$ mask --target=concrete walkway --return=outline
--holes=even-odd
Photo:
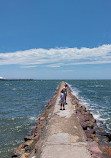
[[[66,110],[61,111],[60,108],[59,102],[60,96],[60,92],[59,92],[57,100],[55,105],[54,108],[53,114],[51,118],[47,127],[47,132],[45,138],[45,140],[40,157],[41,158],[91,158],[89,151],[87,150],[86,143],[84,137],[83,131],[77,119],[75,112],[75,106],[71,104],[70,97],[68,94],[67,99],[67,103],[69,104],[65,105],[65,107]],[[64,85],[64,83],[62,83],[61,87],[60,91],[61,90]],[[38,158],[35,156],[31,157],[34,158]]]

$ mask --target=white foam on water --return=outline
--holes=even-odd
[[[9,120],[15,120],[20,119],[24,119],[24,117],[13,117],[11,118],[6,119]]]
[[[97,120],[97,124],[99,124],[99,121],[103,121],[103,125],[106,125],[107,129],[105,130],[110,130],[111,132],[111,125],[108,120],[109,118],[110,120],[110,116],[111,112],[107,110],[109,109],[108,108],[106,105],[106,107],[98,105],[99,104],[96,104],[89,99],[86,99],[82,96],[80,96],[80,92],[77,88],[72,86],[68,84],[69,86],[72,90],[72,94],[76,96],[80,103],[80,104],[84,105],[87,109],[87,110],[91,110],[90,111],[93,115],[93,117]],[[96,86],[92,86],[95,87],[105,87],[102,85],[94,85]],[[109,97],[105,97],[106,99]]]
[[[97,85],[91,86],[93,85],[89,85],[87,86],[91,88],[100,87],[105,87],[102,85]]]
[[[37,117],[32,116],[28,118],[30,119],[28,120],[35,121],[37,120]]]
[[[17,126],[14,128],[18,129],[21,129],[22,128],[22,124],[21,126]]]
[[[111,124],[106,124],[107,129],[111,132]]]
[[[67,83],[71,90],[72,90],[72,94],[78,98],[79,100],[79,90],[77,88],[73,88],[70,84]]]
[[[103,120],[101,118],[101,114],[99,112],[95,111],[95,106],[97,105],[92,105],[91,107],[91,103],[90,99],[87,99],[87,100],[83,97],[79,95],[79,91],[80,92],[77,88],[75,88],[70,85],[69,86],[72,90],[73,91],[72,94],[76,96],[79,100],[80,104],[84,105],[88,110],[90,110],[96,120]]]
[[[93,117],[97,120],[101,120],[100,114],[98,113],[99,114],[95,114],[93,111],[92,114],[93,112]]]

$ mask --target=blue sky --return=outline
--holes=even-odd
[[[91,1],[87,0],[33,0],[0,0],[0,76],[7,78],[23,78],[46,79],[111,79],[111,13],[111,0],[95,0]]]

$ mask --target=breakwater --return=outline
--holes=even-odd
[[[31,136],[26,136],[24,139],[25,142],[23,144],[19,145],[19,147],[15,149],[14,150],[12,156],[12,158],[16,157],[21,158],[26,158],[30,156],[31,152],[33,152],[33,149],[36,153],[39,148],[40,150],[40,146],[41,147],[43,142],[42,139],[43,136],[45,131],[45,128],[48,122],[49,118],[49,113],[50,115],[54,107],[54,105],[56,101],[58,93],[60,89],[61,84],[59,84],[55,92],[53,97],[52,98],[48,103],[46,106],[45,112],[42,114],[40,116],[36,124],[36,127],[32,129]]]
[[[92,157],[95,158],[95,157],[100,158],[98,157],[102,158],[106,158],[111,157],[111,133],[107,133],[104,129],[99,127],[97,124],[96,118],[95,120],[90,110],[87,110],[87,108],[79,103],[79,101],[73,94],[73,93],[69,86],[68,88],[69,90],[69,96],[70,94],[72,104],[74,104],[76,109],[76,114],[80,124],[81,124],[82,129],[84,130],[85,138],[86,139],[88,148],[91,153]],[[101,122],[100,120],[100,124],[103,124],[102,120]]]
[[[92,154],[92,157],[107,157],[111,156],[110,153],[110,134],[105,132],[103,129],[99,128],[96,124],[96,120],[94,119],[92,114],[87,110],[85,106],[83,106],[80,104],[78,99],[73,95],[71,90],[69,86],[68,87],[68,104],[66,107],[66,112],[60,112],[58,104],[58,99],[61,87],[62,88],[64,84],[63,81],[58,87],[53,97],[49,102],[44,113],[41,115],[37,122],[36,126],[37,127],[32,130],[32,135],[24,138],[25,142],[16,149],[14,151],[12,157],[19,157],[23,158],[32,157],[44,157],[44,153],[47,154],[49,153],[45,153],[45,148],[43,148],[43,146],[47,140],[46,140],[49,136],[46,134],[49,127],[51,129],[49,133],[52,133],[52,137],[50,139],[54,138],[55,137],[58,139],[59,137],[63,138],[62,143],[63,143],[67,146],[66,142],[67,143],[74,143],[74,147],[73,148],[78,150],[81,149],[81,144],[79,147],[80,141],[84,147],[83,150],[82,148],[84,154],[89,155],[86,157],[90,157]],[[50,124],[50,120],[53,118],[56,122],[57,120],[55,127],[57,128],[51,127],[54,126],[55,122],[53,121],[51,125]],[[73,133],[76,133],[76,130],[77,127],[79,134],[74,135]],[[70,129],[72,126],[75,127],[75,129]],[[60,122],[62,122],[63,120],[63,124],[61,126]],[[61,140],[60,142],[58,141],[61,147]],[[77,155],[77,158],[79,158],[80,155]],[[90,155],[88,152],[86,151],[90,151]],[[67,124],[68,120],[70,122]],[[67,137],[67,141],[63,142],[65,141]],[[42,156],[41,152],[43,152]],[[68,131],[67,128],[69,128],[69,129]],[[71,104],[70,102],[71,99]],[[102,133],[97,133],[100,132]],[[70,137],[70,142],[69,140]],[[75,145],[76,142],[76,147]],[[53,146],[52,149],[53,151]],[[62,151],[62,146],[61,149]]]

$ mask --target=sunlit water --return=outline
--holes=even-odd
[[[73,90],[74,95],[80,100],[80,104],[81,103],[87,107],[87,109],[91,110],[92,113],[95,119],[100,120],[103,121],[103,125],[100,125],[98,120],[98,124],[103,127],[106,131],[111,132],[111,80],[74,80],[72,81],[66,81],[69,83]]]
[[[30,134],[31,129],[35,124],[35,122],[40,114],[44,111],[46,104],[47,106],[48,101],[53,95],[60,81],[46,81],[36,80],[30,81],[26,80],[24,81],[0,81],[0,158],[7,158],[11,157],[11,154],[14,148],[15,148],[24,141],[24,137],[29,134]]]
[[[19,144],[23,143],[24,139],[25,136],[29,134],[36,121],[39,116],[45,109],[45,107],[53,95],[58,85],[61,81],[59,80],[34,80],[30,81],[28,80],[22,81],[24,80],[20,81],[0,81],[0,158],[7,158],[11,157],[11,154],[14,148],[18,147]],[[111,132],[111,80],[66,80],[66,82],[70,85],[72,89],[74,94],[80,101],[83,104],[89,109],[90,109],[94,116],[97,120],[101,120],[104,122],[103,126],[106,130]]]

